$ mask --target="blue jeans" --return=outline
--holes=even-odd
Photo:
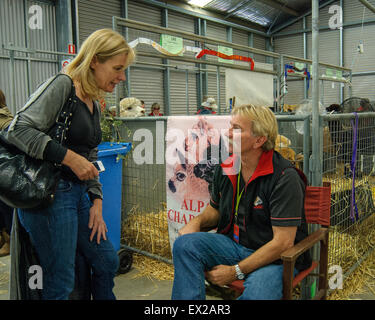
[[[254,251],[238,244],[225,235],[205,232],[199,232],[181,236],[177,238],[173,245],[174,279],[172,294],[172,299],[177,300],[204,300],[206,295],[205,292],[205,281],[204,272],[209,270],[216,265],[235,265],[240,261],[251,255]],[[245,289],[239,300],[278,300],[282,298],[283,294],[283,265],[271,264],[258,269],[249,274],[245,279],[244,285]]]
[[[77,247],[87,260],[92,270],[92,298],[101,300],[116,299],[112,291],[114,284],[114,278],[118,269],[119,262],[117,254],[109,240],[101,239],[100,244],[96,243],[96,234],[91,243],[89,239],[91,231],[88,227],[91,203],[86,190],[86,186],[68,181],[60,180],[53,204],[47,208],[36,212],[31,212],[27,210],[17,210],[20,222],[28,233],[37,253],[43,274],[43,283],[42,298],[50,300],[67,300],[74,287],[75,279],[75,260]]]

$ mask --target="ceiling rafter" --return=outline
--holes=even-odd
[[[277,0],[262,0],[261,2],[266,4],[271,7],[275,9],[281,10],[283,12],[296,17],[300,15],[300,13],[292,8],[290,8],[287,4]]]

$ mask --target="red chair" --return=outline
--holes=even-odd
[[[284,265],[283,280],[283,299],[288,300],[292,300],[292,291],[301,281],[309,275],[314,276],[318,276],[319,282],[318,291],[313,299],[325,299],[327,292],[328,248],[329,234],[330,216],[331,186],[329,182],[324,182],[322,187],[314,187],[310,186],[306,187],[305,202],[305,213],[307,224],[317,224],[321,226],[320,228],[291,248],[285,251],[281,256]],[[314,246],[320,241],[320,261],[313,261],[309,268],[300,272],[294,278],[294,267],[296,260],[300,255]],[[237,296],[241,295],[244,289],[244,280],[235,280],[228,287],[236,292]],[[319,274],[312,274],[312,273],[319,265]]]

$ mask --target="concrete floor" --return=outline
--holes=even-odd
[[[145,277],[135,277],[137,273],[137,269],[133,268],[127,273],[115,277],[115,283],[114,292],[118,300],[169,300],[171,296],[172,281],[164,281],[152,280]],[[9,300],[9,278],[10,256],[0,258],[0,300]]]
[[[115,283],[114,292],[118,300],[170,300],[172,288],[172,281],[168,280],[157,280],[146,277],[136,277],[138,272],[136,268],[133,267],[128,273],[116,276],[115,279]],[[9,300],[9,278],[10,256],[0,257],[0,300]],[[206,299],[210,300],[218,298],[209,295]]]
[[[171,296],[172,286],[172,281],[168,280],[160,280],[150,279],[146,277],[135,277],[137,274],[137,270],[133,267],[129,272],[125,274],[119,275],[115,278],[115,283],[114,292],[118,300],[170,300]]]
[[[135,277],[138,271],[133,267],[128,273],[120,275],[115,278],[115,283],[114,292],[118,300],[170,300],[172,287],[172,281],[168,280],[160,280],[150,279],[146,277]],[[10,256],[0,257],[0,300],[9,300],[9,278]],[[352,299],[359,300],[375,300],[375,296],[365,285],[364,289],[364,293],[352,297]],[[212,294],[207,296],[207,300],[214,300],[221,299]]]

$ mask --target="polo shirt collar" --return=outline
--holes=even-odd
[[[263,152],[260,158],[257,166],[251,178],[247,184],[254,180],[258,177],[263,176],[274,173],[273,162],[273,156],[274,150],[270,150],[268,151],[263,151]],[[225,174],[226,174],[234,186],[237,184],[237,178],[240,158],[234,154],[233,154],[225,160],[221,165]]]

